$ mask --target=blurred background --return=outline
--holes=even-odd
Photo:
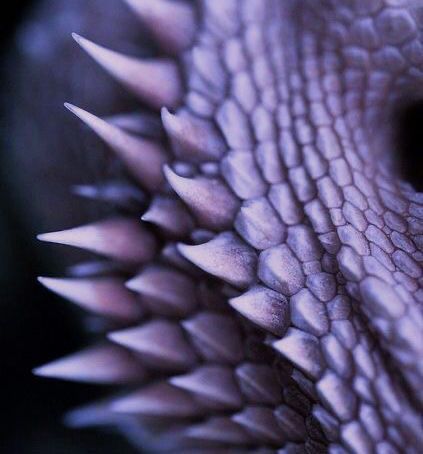
[[[118,171],[104,158],[97,160],[103,150],[101,144],[77,123],[63,108],[63,101],[69,101],[101,114],[107,114],[131,107],[131,99],[80,51],[70,37],[70,32],[75,31],[103,43],[128,52],[135,52],[139,30],[132,16],[119,0],[16,0],[3,9],[1,25],[1,49],[0,196],[0,359],[1,363],[0,392],[3,420],[0,426],[0,453],[15,454],[135,453],[118,435],[104,431],[67,429],[62,422],[67,410],[94,400],[109,391],[93,386],[66,383],[34,377],[30,372],[33,368],[86,346],[89,337],[84,332],[80,312],[69,304],[47,292],[35,281],[38,274],[57,276],[63,273],[66,265],[75,261],[77,254],[51,246],[42,245],[34,239],[37,233],[69,227],[98,218],[105,208],[78,200],[70,194],[69,185],[89,182],[105,173]]]

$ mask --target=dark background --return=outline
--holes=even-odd
[[[102,395],[105,391],[93,386],[71,384],[37,378],[30,373],[33,368],[81,348],[86,343],[79,314],[65,302],[45,291],[36,281],[36,276],[41,273],[48,273],[50,265],[48,259],[40,253],[40,245],[34,240],[32,230],[27,224],[14,197],[13,177],[9,173],[4,162],[9,151],[4,140],[8,135],[7,122],[2,118],[0,137],[1,141],[0,156],[0,365],[0,396],[2,421],[0,425],[0,453],[11,454],[29,454],[130,453],[134,452],[121,437],[106,431],[80,430],[67,429],[63,424],[63,415],[67,410],[91,401]],[[8,69],[6,56],[9,52],[14,34],[28,12],[37,2],[33,1],[15,0],[2,9],[2,18],[0,27],[1,51],[1,78]],[[15,93],[2,84],[2,114]]]

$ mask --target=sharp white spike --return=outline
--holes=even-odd
[[[142,226],[138,221],[127,218],[114,218],[66,230],[38,235],[37,238],[42,241],[72,246],[88,250],[108,257],[120,261],[134,263],[140,263],[148,261],[154,257],[157,247],[155,237]]]
[[[202,177],[190,178],[183,177],[174,172],[167,164],[164,168],[165,175],[169,183],[175,191],[187,205],[194,214],[201,226],[207,228],[214,230],[220,230],[232,226],[235,217],[239,207],[239,201],[221,180]]]
[[[149,189],[154,190],[158,189],[163,183],[163,166],[167,161],[167,155],[162,146],[153,141],[147,140],[137,136],[132,135],[121,129],[79,108],[68,103],[65,103],[66,108],[68,109],[79,118],[97,134],[100,138],[106,142],[125,164],[129,171],[139,182],[143,186]]]
[[[204,398],[219,408],[236,409],[242,407],[242,396],[234,379],[233,372],[231,368],[220,366],[215,366],[210,365],[201,367],[186,375],[173,377],[170,379],[170,383],[178,387]]]
[[[284,296],[265,287],[261,286],[255,286],[247,292],[235,298],[229,299],[229,304],[235,309],[254,323],[275,335],[282,337],[288,328],[290,321],[290,313],[289,304],[287,300]]]
[[[143,60],[122,54],[108,49],[92,42],[74,33],[72,36],[79,45],[107,71],[116,79],[142,100],[154,108],[159,109],[165,106],[172,108],[177,107],[182,97],[183,91],[179,71],[175,62],[169,59]]]
[[[178,248],[181,254],[187,259],[205,271],[228,282],[233,285],[242,288],[249,286],[256,279],[256,273],[257,257],[255,251],[231,232],[225,232],[218,235],[212,240],[207,243],[192,246],[188,245],[179,244]]]
[[[92,347],[79,352],[54,361],[48,364],[35,369],[34,372],[37,376],[92,383],[103,384],[120,384],[134,382],[140,382],[144,380],[146,376],[146,371],[138,361],[127,351],[116,346],[108,344]]]
[[[193,7],[184,1],[154,0],[125,0],[129,5],[145,24],[163,49],[169,53],[176,54],[184,50],[192,43],[196,27],[195,20],[195,16]]]
[[[114,278],[79,279],[73,278],[52,278],[40,277],[39,282],[52,291],[82,307],[92,312],[100,314],[109,317],[121,319],[127,322],[133,322],[140,319],[143,314],[142,306],[136,297],[126,288],[122,279]]]
[[[143,361],[156,367],[173,370],[185,370],[193,366],[196,362],[196,356],[189,343],[185,340],[183,332],[179,325],[165,320],[153,320],[141,326],[120,331],[109,334],[109,339],[117,343],[140,353]]]
[[[219,160],[226,150],[226,144],[218,131],[210,121],[202,120],[192,116],[186,112],[182,112],[178,114],[171,114],[167,108],[163,108],[161,114],[164,127],[172,143],[176,156],[193,162],[212,161]]]

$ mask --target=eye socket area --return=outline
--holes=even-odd
[[[395,111],[393,124],[394,126],[394,150],[396,150],[396,162],[398,166],[398,172],[401,178],[410,184],[418,192],[423,192],[423,97],[416,101],[408,101],[404,103]]]

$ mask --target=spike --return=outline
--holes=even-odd
[[[165,263],[170,265],[189,274],[191,276],[200,276],[202,272],[194,265],[183,257],[178,250],[176,243],[166,243],[161,252],[161,257]]]
[[[274,370],[267,365],[254,363],[244,363],[236,368],[236,376],[243,394],[251,402],[256,404],[275,405],[281,401],[281,387],[277,379],[277,376]]]
[[[102,345],[89,348],[77,353],[55,361],[34,370],[35,374],[42,377],[47,377],[75,381],[103,384],[115,384],[133,382],[141,382],[146,376],[146,371],[134,357],[125,350],[112,345]]]
[[[120,424],[122,423],[123,415],[116,414],[110,410],[110,400],[101,400],[101,401],[92,403],[72,410],[66,414],[64,423],[71,428],[84,428]]]
[[[108,257],[120,261],[134,263],[139,263],[149,261],[154,257],[156,250],[156,241],[153,235],[145,229],[135,220],[127,218],[115,218],[67,230],[38,235],[38,240],[82,248]]]
[[[168,381],[175,386],[190,392],[211,402],[213,407],[232,409],[236,409],[242,407],[242,396],[234,379],[232,369],[221,366],[213,366],[209,365],[200,367],[189,374],[180,376],[173,377]]]
[[[188,342],[184,339],[184,334],[179,325],[173,323],[165,320],[153,320],[141,326],[127,329],[109,334],[109,339],[117,343],[142,354],[142,360],[147,364],[166,369],[171,369],[184,370],[190,368],[196,361],[196,357],[194,352]]]
[[[265,287],[261,286],[256,286],[242,295],[229,300],[229,304],[235,309],[254,323],[266,330],[277,336],[282,337],[288,328],[290,321],[289,308],[289,304],[287,300],[284,296]]]
[[[119,53],[98,45],[74,33],[72,35],[76,42],[95,60],[118,81],[137,96],[152,107],[158,109],[164,106],[175,108],[180,102],[183,92],[179,71],[175,62],[169,59],[146,60],[142,60]]]
[[[270,408],[255,406],[245,407],[243,411],[232,416],[232,420],[244,427],[253,437],[261,441],[275,445],[282,445],[286,440],[279,427],[277,421]]]
[[[69,277],[80,278],[97,277],[115,275],[118,273],[126,272],[129,270],[125,266],[120,263],[106,260],[95,260],[91,261],[82,262],[67,268],[66,273]]]
[[[88,126],[105,142],[110,146],[124,163],[133,176],[145,187],[152,190],[156,190],[162,185],[163,179],[162,167],[167,160],[167,155],[163,148],[157,143],[130,134],[79,108],[66,102],[65,106]]]
[[[161,114],[164,127],[172,143],[174,151],[177,157],[183,158],[193,162],[212,161],[218,161],[226,150],[226,145],[219,133],[211,122],[197,118],[185,112],[178,114],[171,114],[167,108],[163,108]]]
[[[128,288],[143,295],[152,312],[170,316],[186,316],[190,314],[196,306],[196,289],[193,281],[184,274],[172,268],[167,268],[163,266],[154,265],[146,268],[139,274],[126,283]]]
[[[95,313],[109,317],[121,319],[132,322],[138,320],[143,314],[142,308],[138,300],[129,290],[125,288],[123,280],[116,278],[103,278],[87,279],[65,278],[53,278],[39,277],[38,281],[50,290],[84,308]]]
[[[288,359],[297,367],[313,378],[319,378],[323,370],[324,365],[318,339],[314,336],[298,329],[294,328],[289,328],[284,338],[273,343],[273,347]]]
[[[187,259],[205,271],[215,276],[220,278],[237,287],[243,288],[249,286],[255,279],[256,273],[257,255],[251,247],[244,243],[236,236],[230,232],[225,232],[216,236],[214,239],[207,243],[195,246],[179,244],[178,248],[181,254]]]
[[[239,206],[239,201],[220,180],[202,177],[191,178],[187,178],[180,176],[173,171],[169,166],[164,166],[164,173],[169,183],[175,191],[189,207],[196,217],[201,226],[207,228],[214,230],[220,230],[224,228],[232,226],[232,224]]]
[[[122,398],[115,400],[111,405],[111,409],[116,412],[123,413],[136,414],[148,416],[167,417],[165,418],[179,417],[183,418],[197,416],[202,413],[201,408],[197,402],[188,393],[165,382],[155,384],[151,385]]]
[[[193,7],[184,1],[154,0],[126,0],[129,5],[145,24],[163,49],[172,54],[176,54],[186,49],[192,43],[196,27]]]
[[[221,443],[237,445],[250,444],[251,442],[251,437],[245,432],[243,428],[229,418],[224,416],[222,417],[215,417],[210,419],[204,423],[189,427],[184,434],[190,438],[207,441],[211,441]]]
[[[191,216],[181,201],[176,199],[173,197],[157,195],[152,200],[151,204],[142,217],[142,220],[156,225],[162,229],[168,235],[179,238],[187,236],[195,226]]]
[[[201,312],[193,317],[182,322],[183,327],[189,333],[193,343],[202,356],[209,361],[221,363],[237,364],[243,358],[243,344],[241,334],[235,321],[232,317],[209,312]]]
[[[163,130],[161,122],[157,115],[144,112],[132,112],[130,113],[126,113],[118,114],[103,118],[106,122],[110,123],[117,127],[125,130],[130,133],[144,136],[153,139],[159,140],[163,138]]]
[[[144,194],[140,189],[135,186],[120,182],[112,182],[96,185],[77,185],[73,186],[72,191],[75,195],[89,199],[100,201],[112,204],[121,209],[132,211],[140,211],[144,204],[146,199]]]

